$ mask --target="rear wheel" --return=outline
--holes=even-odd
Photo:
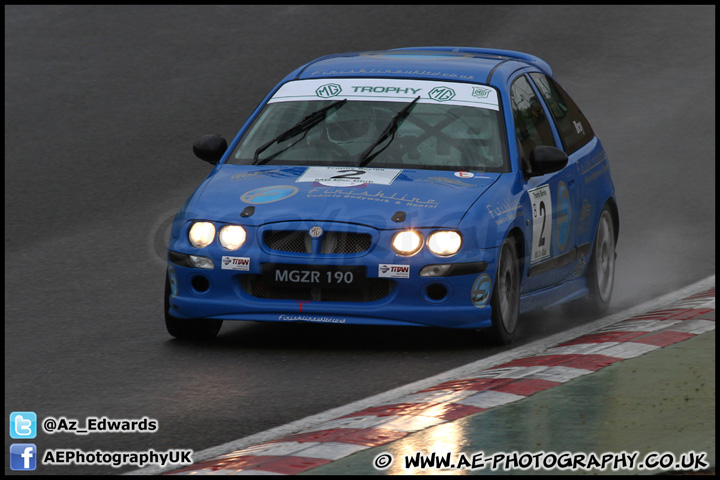
[[[498,261],[496,278],[491,299],[491,308],[492,330],[496,343],[503,344],[509,344],[515,339],[519,315],[520,287],[520,276],[515,241],[511,238],[506,238],[502,245]]]
[[[606,206],[602,211],[598,225],[592,254],[586,275],[587,282],[590,293],[586,300],[587,306],[592,309],[594,313],[601,313],[607,310],[611,299],[614,284],[615,262],[616,257],[615,244],[616,246],[614,223],[610,209]]]
[[[595,241],[585,276],[589,293],[586,297],[568,303],[563,306],[564,311],[570,315],[596,315],[604,313],[609,306],[613,290],[614,282],[616,251],[615,230],[613,217],[610,208],[606,205],[601,213],[596,232]]]
[[[166,274],[164,301],[164,306],[165,322],[168,333],[174,337],[185,340],[209,340],[214,338],[221,328],[223,321],[215,319],[181,319],[173,317],[169,313],[170,305],[169,300],[171,292],[170,283],[169,279]]]

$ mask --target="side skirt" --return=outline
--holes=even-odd
[[[520,302],[520,315],[539,309],[552,307],[574,300],[581,298],[589,293],[585,277],[580,277],[564,283],[551,287],[521,295]]]
[[[576,261],[580,257],[587,256],[590,252],[590,243],[585,243],[563,254],[546,261],[537,264],[531,267],[528,272],[528,277],[530,277],[567,265]]]

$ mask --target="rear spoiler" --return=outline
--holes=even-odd
[[[548,63],[536,56],[530,54],[508,50],[468,47],[454,47],[433,46],[429,47],[413,47],[392,49],[392,51],[407,51],[411,50],[420,51],[440,51],[472,54],[491,55],[511,59],[518,59],[535,65],[549,75],[552,76],[552,70]]]

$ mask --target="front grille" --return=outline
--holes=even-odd
[[[364,252],[370,249],[372,242],[371,235],[363,233],[326,231],[319,239],[313,239],[306,230],[269,230],[264,233],[263,239],[266,246],[271,249],[281,251],[295,253],[311,254],[313,250],[313,241],[321,241],[320,254],[356,254]]]
[[[297,253],[312,253],[312,240],[307,231],[300,231],[278,230],[276,231],[266,231],[264,235],[264,243],[270,248],[274,250]]]
[[[389,279],[373,278],[367,278],[365,288],[357,290],[310,287],[297,287],[287,288],[265,285],[262,281],[262,275],[242,274],[241,287],[249,294],[258,298],[281,300],[312,301],[345,302],[370,302],[382,299],[388,295],[392,288],[392,283]]]
[[[372,241],[372,237],[368,234],[341,232],[331,232],[326,233],[322,238],[322,246],[321,253],[332,254],[345,254],[362,253],[370,248]]]

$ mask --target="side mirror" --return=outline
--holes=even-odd
[[[568,156],[564,151],[552,146],[536,146],[531,153],[529,161],[531,171],[526,173],[527,176],[539,176],[560,171],[568,164]]]
[[[203,136],[194,143],[193,147],[193,151],[196,156],[202,160],[214,165],[218,163],[227,149],[228,145],[226,140],[219,135],[213,134],[209,134]]]

